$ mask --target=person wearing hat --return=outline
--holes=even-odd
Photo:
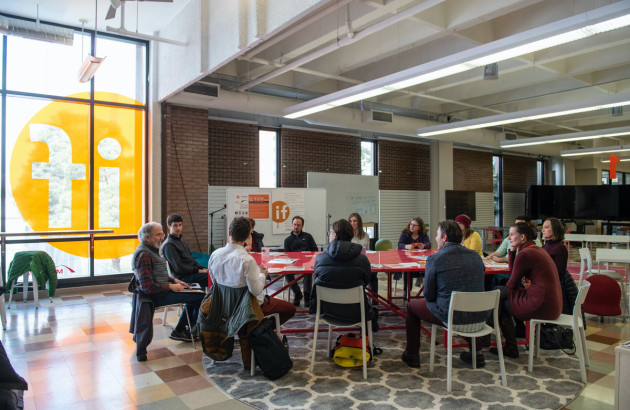
[[[473,250],[478,253],[482,257],[484,257],[482,250],[482,241],[480,235],[476,232],[470,228],[472,220],[465,214],[460,214],[455,218],[455,222],[459,225],[463,233],[463,237],[462,244],[467,248]]]

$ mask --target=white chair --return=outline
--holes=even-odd
[[[536,356],[537,358],[539,353],[540,335],[540,324],[545,323],[553,324],[564,327],[572,328],[574,340],[576,347],[576,353],[579,359],[581,376],[582,382],[587,383],[585,366],[589,366],[589,360],[586,345],[584,326],[582,318],[582,305],[585,299],[590,286],[589,281],[584,281],[582,285],[580,286],[573,310],[573,315],[561,314],[558,318],[553,320],[533,319],[530,320],[530,340],[528,371],[532,372],[533,366],[534,350],[538,349]],[[532,340],[536,340],[532,346],[531,342]]]
[[[29,275],[31,276],[33,288],[33,293],[35,308],[38,309],[39,305],[39,299],[38,295],[39,291],[38,284],[37,280],[35,276],[32,272],[28,271],[23,274],[23,280],[22,284],[23,292],[23,299],[26,303],[28,293]],[[17,280],[13,282],[11,289],[6,289],[9,294],[9,298],[8,309],[10,309],[13,293],[13,288],[18,285]],[[52,298],[50,298],[51,304],[52,302]]]
[[[177,309],[177,316],[180,316],[183,306],[183,304],[174,304],[172,305],[164,306],[163,316],[162,321],[162,326],[168,326],[167,320],[168,312],[170,308]],[[174,277],[172,274],[171,267],[170,269],[170,265],[167,261],[167,272],[170,277]],[[161,255],[161,250],[160,253]]]
[[[361,329],[363,360],[363,378],[367,379],[366,337],[366,325],[368,329],[368,335],[370,343],[373,343],[371,320],[366,322],[364,298],[364,290],[363,285],[348,289],[334,289],[316,285],[315,289],[317,297],[316,314],[310,370],[313,373],[318,332],[320,321],[329,325],[328,338],[328,346],[327,353],[331,351],[332,347],[332,328],[336,326],[359,326]],[[356,322],[335,320],[328,318],[321,317],[321,301],[330,303],[341,304],[359,304],[361,313],[360,321]],[[374,351],[372,344],[372,352]]]
[[[447,391],[451,393],[452,365],[452,357],[453,335],[458,335],[472,339],[472,351],[473,368],[476,368],[476,337],[484,336],[494,333],[496,338],[499,362],[503,386],[507,386],[506,376],[502,349],[500,329],[498,325],[498,310],[500,295],[499,289],[486,292],[452,292],[449,310],[447,327],[443,327],[448,333],[447,358]],[[464,312],[474,312],[487,311],[493,309],[493,318],[494,328],[484,322],[481,330],[473,332],[467,332],[456,330],[453,324],[453,315],[455,311]],[[433,372],[436,341],[437,325],[433,324],[431,332],[430,371]]]
[[[5,331],[6,329],[7,321],[6,317],[5,302],[5,297],[3,293],[1,296],[0,294],[0,319],[2,323],[2,327]]]
[[[282,340],[282,336],[280,326],[280,318],[278,313],[274,313],[263,318],[264,319],[272,317],[275,319],[276,328],[276,332],[279,339]],[[255,362],[254,351],[255,350],[251,349],[251,363],[250,368],[251,376],[255,376],[255,366],[256,368]]]

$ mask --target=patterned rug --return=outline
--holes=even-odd
[[[584,386],[581,382],[578,361],[575,356],[568,356],[559,350],[548,351],[542,350],[539,358],[535,360],[533,373],[527,373],[527,352],[521,346],[521,356],[517,359],[505,358],[508,387],[501,386],[499,365],[496,356],[485,351],[486,366],[476,370],[459,359],[460,349],[454,349],[452,393],[446,392],[446,349],[441,345],[436,348],[436,363],[433,374],[429,372],[429,338],[423,335],[421,353],[421,369],[412,369],[401,361],[405,335],[404,330],[396,331],[380,331],[374,335],[376,346],[383,349],[383,354],[375,357],[368,369],[368,380],[362,379],[362,368],[341,368],[327,357],[327,333],[320,333],[313,375],[309,369],[313,334],[289,334],[290,354],[294,363],[293,369],[285,376],[275,381],[266,380],[258,367],[254,378],[242,367],[240,352],[235,348],[234,356],[227,361],[215,363],[205,356],[203,360],[205,372],[213,383],[230,396],[257,409],[299,408],[318,409],[380,409],[423,408],[458,409],[558,409],[564,407],[578,395]],[[287,323],[287,327],[302,327],[313,323],[312,317],[299,314]],[[378,322],[382,325],[403,325],[402,319],[383,313]],[[343,332],[333,332],[334,339]],[[438,335],[439,342],[444,339]]]

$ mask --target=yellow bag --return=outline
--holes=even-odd
[[[339,336],[335,345],[331,351],[331,355],[335,363],[343,367],[359,367],[363,366],[362,345],[362,339],[360,335],[351,333]],[[366,340],[366,359],[368,366],[370,363],[372,354],[369,340]]]

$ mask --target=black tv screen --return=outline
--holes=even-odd
[[[536,219],[545,219],[549,217],[556,217],[562,219],[572,219],[611,220],[630,220],[630,207],[621,205],[629,203],[630,199],[630,186],[622,185],[594,185],[572,186],[545,186],[533,185],[528,188],[527,199],[527,214]]]
[[[476,212],[475,191],[470,191],[446,190],[445,193],[446,215],[446,219],[454,220],[459,214],[464,214],[471,218],[471,220],[476,220]]]
[[[592,185],[586,186],[575,186],[575,218],[586,219],[595,219],[598,212],[598,186]]]

